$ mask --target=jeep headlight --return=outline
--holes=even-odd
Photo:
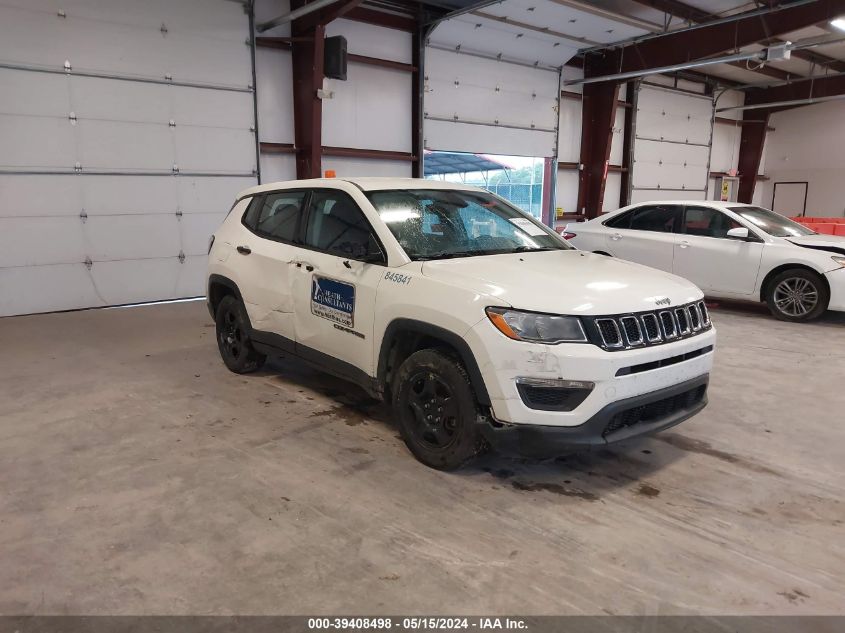
[[[488,317],[495,327],[506,336],[515,340],[540,343],[553,344],[564,342],[588,342],[581,322],[578,317],[530,312],[498,307],[487,307],[486,312]]]

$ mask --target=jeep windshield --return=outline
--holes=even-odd
[[[550,250],[568,250],[572,248],[555,233],[532,218],[494,195],[483,192],[456,190],[421,189],[417,190],[391,190],[366,192],[367,196],[399,243],[412,260],[428,260]]]

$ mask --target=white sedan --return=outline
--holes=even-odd
[[[625,259],[676,274],[694,282],[710,297],[766,302],[773,315],[786,321],[806,321],[816,318],[827,310],[845,311],[845,237],[821,235],[770,210],[751,205],[728,202],[694,201],[659,201],[634,204],[583,223],[568,223],[563,236],[579,249]]]

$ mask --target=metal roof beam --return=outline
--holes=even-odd
[[[807,100],[832,97],[845,94],[845,73],[836,75],[804,79],[777,86],[762,88],[749,88],[746,92],[745,106],[753,105],[772,104],[781,102]]]
[[[718,18],[719,16],[677,0],[634,0],[641,4],[693,23],[707,22]],[[825,66],[837,71],[845,71],[845,61],[830,57],[823,54],[810,51],[793,51],[793,57],[818,65]],[[759,43],[766,45],[773,44],[781,44],[785,41],[773,37],[769,37]],[[773,73],[767,72],[762,68],[756,71],[774,77]]]
[[[587,75],[592,76],[645,70],[658,66],[667,66],[689,62],[737,49],[776,36],[832,19],[845,13],[845,0],[818,0],[812,3],[798,0],[772,9],[769,13],[752,12],[748,15],[731,16],[731,20],[721,20],[711,25],[703,24],[696,28],[653,37],[612,50],[597,51],[588,56]]]

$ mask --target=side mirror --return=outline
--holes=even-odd
[[[739,227],[728,230],[726,236],[729,239],[744,241],[749,241],[750,235],[748,228],[743,227]]]

